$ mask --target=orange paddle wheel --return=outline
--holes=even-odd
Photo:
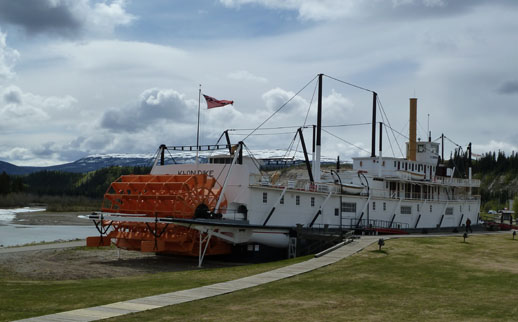
[[[196,175],[128,175],[122,176],[112,183],[105,194],[101,212],[110,215],[117,215],[122,220],[101,220],[96,225],[100,225],[101,236],[87,238],[87,246],[94,247],[110,244],[112,239],[117,247],[130,250],[138,250],[146,252],[166,253],[197,256],[199,252],[200,235],[197,230],[181,226],[157,222],[158,218],[170,217],[179,218],[193,218],[204,217],[210,214],[209,210],[214,210],[222,189],[216,186],[216,179],[205,174]],[[232,250],[229,244],[217,238],[212,238],[206,251],[206,255],[226,254]],[[114,227],[103,237],[103,227]],[[220,209],[226,209],[226,200],[220,204]]]

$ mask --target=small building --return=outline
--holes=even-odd
[[[509,221],[510,225],[511,224],[513,223],[514,211],[505,209],[504,210],[500,210],[498,213],[500,214],[500,222],[503,223],[505,222],[503,221]]]

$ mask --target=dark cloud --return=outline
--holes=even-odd
[[[0,22],[21,26],[29,33],[33,34],[50,32],[66,36],[70,36],[76,34],[80,31],[82,23],[73,11],[74,1],[30,0],[17,1],[5,0],[0,0]]]
[[[518,80],[510,80],[505,82],[499,87],[498,92],[504,94],[518,94]]]
[[[14,87],[9,87],[11,88],[6,89],[3,94],[3,99],[5,103],[10,104],[21,104],[22,102],[22,94],[20,90],[18,88]]]
[[[173,90],[148,89],[141,94],[140,101],[137,105],[121,109],[111,109],[107,111],[101,116],[100,127],[118,132],[137,132],[144,129],[157,122],[163,121],[176,122],[181,122],[185,120],[187,116],[191,114],[192,107],[187,100],[184,99],[182,95]]]

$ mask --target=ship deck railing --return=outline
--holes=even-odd
[[[342,190],[342,195],[349,196],[356,196],[367,197],[370,195],[377,198],[383,198],[395,200],[401,199],[405,201],[434,202],[455,202],[476,201],[481,199],[480,195],[458,195],[454,198],[448,197],[443,199],[431,198],[425,198],[426,193],[412,193],[400,192],[399,196],[396,192],[390,194],[386,189],[374,189],[370,188],[367,193],[367,189],[358,194],[350,194]],[[286,187],[291,190],[310,192],[328,193],[331,192],[335,194],[340,194],[340,186],[332,183],[312,183],[307,180],[289,180],[281,184],[273,184],[269,181],[263,180],[258,184],[259,186],[283,189]]]

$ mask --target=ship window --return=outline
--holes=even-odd
[[[382,165],[384,168],[385,164],[385,161],[382,161]]]
[[[280,204],[284,204],[284,195],[283,195],[280,200]]]
[[[356,213],[356,203],[342,202],[342,212],[345,212]]]
[[[401,214],[412,214],[412,207],[410,206],[401,206],[400,210]]]
[[[399,171],[400,167],[400,162],[397,162],[397,168]]]
[[[386,204],[387,203],[383,202],[383,211],[386,211]]]
[[[397,162],[395,160],[394,162],[394,167],[398,166],[397,165]]]
[[[412,164],[412,168],[411,166],[412,171],[414,171],[414,164]]]
[[[408,163],[405,162],[405,170],[408,170]]]
[[[296,205],[300,205],[300,196],[297,195],[296,198]]]
[[[267,192],[263,192],[263,203],[267,203]]]
[[[363,164],[361,160],[360,162],[360,166],[361,168]]]
[[[421,205],[417,204],[417,212],[421,211],[420,210],[420,206]]]
[[[430,206],[429,209],[430,207],[430,212],[432,212],[432,205],[430,205]]]
[[[313,197],[311,197],[311,207],[314,207],[315,205],[315,198]]]
[[[338,216],[339,214],[339,209],[337,208],[335,208],[334,211],[335,216]]]
[[[376,210],[376,202],[373,202],[372,205],[372,209],[375,210]]]
[[[453,215],[453,207],[448,207],[447,209],[446,207],[445,215]]]

